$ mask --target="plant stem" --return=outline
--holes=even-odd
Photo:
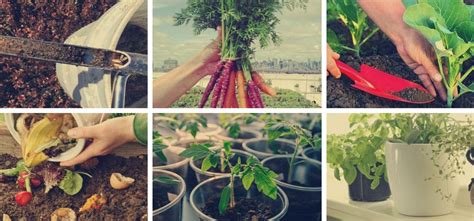
[[[233,174],[231,174],[230,179],[230,190],[231,188],[230,199],[229,206],[230,208],[234,208],[236,203],[235,201],[234,184],[234,180],[235,178]]]
[[[292,156],[289,167],[288,178],[288,183],[291,184],[292,182],[292,178],[293,176],[296,157],[298,153],[299,147],[299,138],[297,138],[295,144],[295,150]]]

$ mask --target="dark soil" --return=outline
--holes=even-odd
[[[396,96],[410,101],[417,102],[424,102],[429,101],[433,98],[432,97],[430,94],[416,88],[406,88],[402,90],[397,92],[391,93]]]
[[[317,221],[321,220],[321,211],[322,207],[321,198],[321,194],[316,194],[308,192],[300,191],[291,191],[291,193],[284,188],[285,193],[287,193],[289,204],[288,212],[283,219],[283,221],[303,220],[312,221]]]
[[[225,214],[223,215],[220,214],[218,208],[220,197],[218,194],[214,198],[210,198],[204,207],[200,210],[205,214],[211,217],[220,221],[244,221],[267,220],[273,217],[279,213],[275,208],[268,204],[262,203],[255,199],[241,198],[236,198],[236,206],[233,208],[228,208]]]
[[[155,186],[154,184],[153,195],[153,210],[155,210],[164,206],[170,203],[168,196],[168,192],[167,191],[163,191],[163,188],[158,188],[161,186]]]
[[[0,214],[7,214],[14,220],[18,220],[22,218],[26,220],[49,220],[52,212],[58,208],[67,207],[72,209],[77,212],[90,196],[97,193],[101,193],[107,198],[107,203],[98,211],[91,211],[77,215],[79,220],[141,220],[143,216],[147,214],[147,160],[145,156],[126,158],[115,156],[107,156],[99,158],[99,163],[94,169],[88,170],[81,170],[92,175],[92,179],[83,176],[84,180],[83,188],[79,193],[74,196],[66,195],[62,190],[55,188],[46,195],[44,192],[44,186],[33,190],[33,200],[24,207],[19,207],[15,202],[15,194],[20,191],[14,182],[4,183],[0,183]],[[109,182],[110,176],[114,171],[135,179],[135,183],[125,190],[115,190],[111,188]],[[4,154],[0,156],[0,168],[9,168],[15,165],[18,159],[9,155]]]
[[[446,102],[442,101],[439,97],[436,97],[434,102],[427,104],[410,104],[377,97],[361,91],[352,87],[353,81],[343,75],[340,79],[335,79],[331,77],[327,77],[327,106],[330,108],[419,108],[439,108],[446,107]],[[352,53],[341,53],[341,60],[358,70],[361,64],[366,64],[391,74],[422,85],[421,81],[406,65],[399,56],[395,47],[380,31],[362,47],[361,59],[356,58]],[[474,107],[474,93],[469,93],[460,97],[454,102],[453,107],[464,108],[470,108]],[[335,31],[339,35],[347,37],[343,42],[349,42],[349,33],[341,23],[333,21],[328,24],[328,27]],[[471,76],[463,82],[468,85],[474,82],[474,76]],[[467,63],[465,67],[472,65],[472,61]]]
[[[99,0],[63,1],[26,1],[6,0],[0,2],[0,35],[12,36],[40,40],[56,42],[63,42],[66,38],[79,29],[96,20],[106,11],[115,4],[118,0]],[[0,107],[36,108],[60,108],[79,107],[79,105],[66,94],[61,87],[56,76],[55,63],[51,62],[43,62],[7,56],[0,56],[0,98]],[[127,28],[121,40],[118,50],[126,50],[125,42],[137,47],[126,51],[139,52],[146,51],[146,34],[134,28]],[[126,104],[134,103],[146,95],[146,77],[132,77],[129,82]]]
[[[56,1],[52,2],[44,1],[38,2],[26,1],[6,0],[0,2],[0,34],[3,35],[57,42],[63,42],[69,35],[97,19],[108,9],[116,3],[116,0],[104,0],[102,1],[92,0],[78,1],[77,5],[74,1]],[[2,91],[2,96],[0,96],[0,106],[5,107],[19,107],[23,108],[40,107],[52,108],[65,107],[78,107],[77,103],[67,96],[60,86],[55,73],[55,63],[47,62],[42,62],[26,59],[4,56],[0,56],[0,91]]]

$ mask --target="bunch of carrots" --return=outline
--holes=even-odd
[[[256,52],[252,45],[258,42],[262,49],[273,43],[278,44],[280,39],[275,30],[279,20],[275,14],[284,8],[293,9],[299,7],[304,8],[308,0],[188,0],[187,7],[175,16],[177,26],[192,22],[196,35],[209,28],[216,29],[220,26],[222,31],[222,42],[220,42],[221,61],[217,65],[203,94],[198,107],[202,108],[207,104],[212,93],[209,106],[213,108],[265,108],[261,93],[262,92],[271,96],[276,96],[276,91],[267,85],[260,74],[252,70],[250,60]]]
[[[207,102],[212,92],[213,91],[210,107],[215,108],[219,106],[222,108],[264,108],[265,105],[261,95],[261,91],[271,96],[276,96],[276,91],[267,85],[261,75],[253,70],[250,75],[251,77],[246,78],[243,70],[237,65],[235,60],[223,60],[218,63],[215,71],[212,75],[199,104],[199,108],[203,108]]]

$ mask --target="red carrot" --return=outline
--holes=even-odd
[[[220,61],[217,65],[214,73],[213,73],[200,101],[199,106],[199,108],[203,108],[205,105],[211,93],[214,88],[219,77],[222,69],[225,63],[224,61]]]
[[[247,92],[249,103],[251,108],[258,108],[258,102],[256,102],[256,98],[255,96],[254,89],[251,85],[250,83],[253,81],[249,81],[247,85]]]
[[[261,75],[257,72],[253,71],[252,74],[252,79],[261,91],[271,96],[276,96],[277,94],[278,93],[274,89],[267,85]]]
[[[214,89],[210,106],[212,108],[216,108],[219,101],[221,91],[223,82],[223,80],[225,77],[223,73],[221,73],[217,81],[216,85]]]
[[[222,105],[223,108],[233,108],[234,106],[235,93],[236,74],[234,70],[230,73],[230,76],[227,93],[226,93],[224,101]]]
[[[257,86],[253,80],[252,80],[248,82],[248,86],[249,96],[255,108],[263,108],[264,106],[263,101],[261,97],[259,88]]]
[[[233,71],[234,61],[230,60],[228,60],[225,65],[222,73],[223,77],[222,87],[220,93],[219,103],[221,104],[221,109],[224,105],[226,96],[229,89],[229,83],[232,72]]]
[[[236,73],[237,77],[237,83],[238,95],[238,99],[239,107],[242,108],[248,108],[249,106],[249,104],[247,94],[245,90],[245,82],[246,80],[244,74],[242,70],[238,70]]]

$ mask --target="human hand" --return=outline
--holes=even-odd
[[[126,143],[135,141],[136,140],[133,128],[133,124],[134,116],[128,116],[124,117],[121,117],[110,119],[100,124],[87,127],[80,127],[74,128],[68,131],[68,136],[77,139],[83,138],[84,139],[93,139],[93,142],[81,153],[73,159],[67,161],[61,162],[61,166],[73,166],[84,162],[91,158],[108,154],[116,148]]]
[[[217,37],[214,41],[209,44],[190,61],[194,63],[198,66],[198,67],[195,74],[204,75],[202,76],[214,74],[213,73],[218,62],[221,60],[220,55],[220,50],[219,46],[221,42],[222,38],[222,34],[221,27],[217,27]]]
[[[327,46],[327,75],[331,74],[331,75],[337,79],[340,78],[341,74],[341,72],[337,66],[336,64],[336,60],[339,60],[340,56],[339,54],[333,51],[329,45],[328,43]]]
[[[446,94],[446,90],[442,82],[442,77],[439,73],[439,71],[433,61],[435,56],[433,50],[432,46],[427,41],[424,37],[414,30],[408,30],[402,35],[401,40],[396,43],[396,47],[399,54],[402,59],[418,76],[427,90],[434,96],[436,96],[438,91],[438,93],[442,100],[446,101],[447,96]]]

